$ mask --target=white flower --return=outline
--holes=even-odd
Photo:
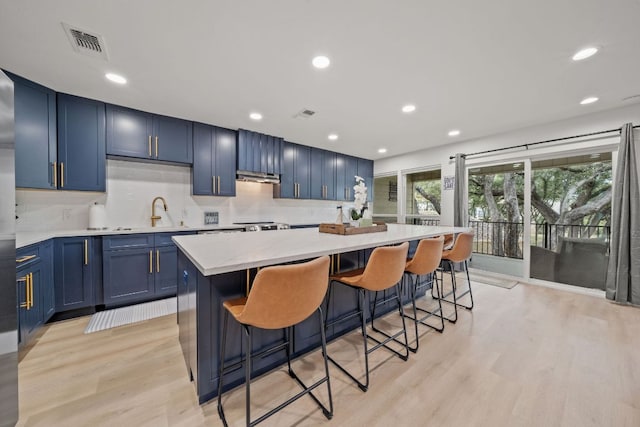
[[[355,176],[356,184],[353,188],[354,190],[354,207],[362,216],[363,207],[364,209],[367,199],[367,188],[363,178],[359,176]]]

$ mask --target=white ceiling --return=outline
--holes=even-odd
[[[414,0],[188,0],[106,0],[0,0],[0,66],[60,91],[150,111],[233,128],[246,128],[305,144],[375,159],[640,102],[640,98],[623,100],[640,92],[640,0],[474,0],[440,1]],[[75,53],[62,27],[62,22],[102,36],[108,48],[108,62]],[[588,44],[600,47],[598,55],[581,62],[572,62],[571,55]],[[331,66],[323,71],[312,68],[311,57],[321,53],[331,57]],[[107,71],[120,73],[128,79],[127,86],[117,86],[103,78]],[[293,118],[304,107],[318,112],[313,118]],[[585,96],[598,96],[601,101],[584,107],[578,104]],[[418,109],[410,116],[399,111],[405,103],[414,103]],[[265,119],[256,123],[247,117],[251,111],[260,111]],[[455,127],[463,132],[458,138],[449,138],[446,133]],[[339,133],[339,141],[327,141],[328,133]],[[381,146],[389,150],[384,156],[376,152]]]

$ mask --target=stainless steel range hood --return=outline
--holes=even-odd
[[[237,180],[243,181],[263,183],[278,184],[280,183],[280,179],[279,175],[248,171],[237,170]]]

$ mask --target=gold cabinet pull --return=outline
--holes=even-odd
[[[155,138],[155,156],[157,159],[158,155],[158,139],[159,139],[157,135]]]
[[[149,272],[150,274],[153,273],[153,252],[151,249],[149,252]]]
[[[36,257],[36,255],[28,255],[21,257],[17,259],[16,258],[16,263],[21,263],[32,259]]]
[[[21,303],[20,302],[20,307],[23,308],[27,308],[28,310],[29,304],[28,281],[28,279],[29,275],[26,275],[16,280],[18,281],[16,282],[25,282],[25,302]]]
[[[148,140],[148,149],[149,157],[153,156],[152,155],[152,137],[153,136],[149,135]]]
[[[160,259],[159,250],[156,250],[156,270],[159,274],[160,270]]]
[[[34,303],[32,302],[34,301],[33,294],[33,272],[29,273],[29,303],[30,307],[33,307]]]
[[[211,178],[212,189],[212,193],[215,194],[216,190],[215,178],[213,175]]]
[[[53,187],[57,187],[57,162],[53,162],[52,167],[53,177]]]
[[[84,265],[88,265],[88,241],[86,238],[84,241]]]
[[[60,162],[60,174],[61,188],[65,187],[64,186],[64,163],[62,162]]]
[[[217,194],[220,194],[220,176],[217,176]]]

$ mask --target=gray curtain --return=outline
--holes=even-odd
[[[467,226],[465,218],[466,218],[466,212],[467,208],[464,204],[464,193],[465,187],[464,183],[465,175],[465,155],[458,153],[455,156],[455,173],[454,196],[454,226]]]
[[[621,139],[619,148],[617,168],[614,184],[614,198],[612,202],[612,218],[610,254],[607,272],[606,289],[606,297],[617,302],[640,305],[640,197],[638,168],[635,149],[632,123],[624,124],[621,133]]]

